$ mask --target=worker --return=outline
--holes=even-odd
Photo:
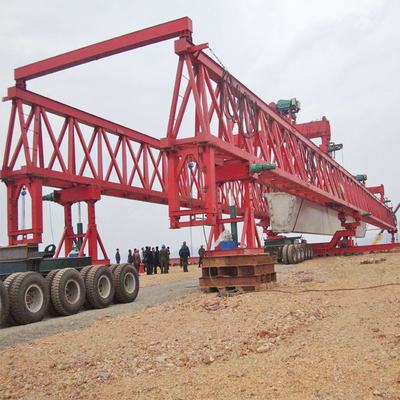
[[[170,247],[169,246],[167,247],[168,257],[167,272],[167,273],[169,272],[170,260],[170,253],[171,255],[170,251]]]
[[[184,272],[188,272],[188,257],[190,257],[190,251],[187,245],[186,246],[186,242],[183,242],[183,244],[180,250],[179,249],[179,254],[180,258],[182,261],[183,270]]]
[[[145,255],[145,260],[147,272],[147,275],[152,275],[153,273],[153,255],[150,246],[146,246]]]
[[[127,261],[129,264],[133,264],[134,259],[133,256],[132,251],[133,250],[129,249],[128,254],[128,259]]]
[[[202,244],[198,252],[199,256],[199,263],[198,267],[200,268],[201,265],[203,265],[203,259],[205,255],[205,250]]]
[[[143,246],[141,249],[141,258],[142,262],[144,265],[144,270],[146,273],[147,267],[145,257],[145,249]]]
[[[115,257],[117,265],[118,264],[120,263],[121,256],[120,258],[119,248],[117,248],[116,251]]]
[[[157,247],[156,245],[155,252],[153,252],[154,264],[154,273],[157,274],[157,267],[160,267],[159,252],[160,254],[158,245]]]
[[[159,252],[159,259],[161,272],[162,274],[167,273],[168,273],[169,255],[169,253],[165,246],[166,245],[162,245],[161,249]]]
[[[136,249],[135,248],[133,256],[134,258],[134,265],[137,271],[138,272],[139,272],[141,260],[140,256],[139,251],[140,250]]]

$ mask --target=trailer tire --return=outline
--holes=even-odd
[[[120,265],[122,264],[111,264],[109,267],[110,270],[113,275],[114,275],[114,272],[116,268]]]
[[[312,259],[312,247],[309,243],[307,246],[307,257],[308,261],[310,259]]]
[[[14,273],[8,276],[3,283],[7,291],[8,297],[9,303],[10,301],[10,294],[12,285],[16,278],[22,274],[22,272],[16,272],[18,273]],[[8,315],[8,318],[7,323],[14,326],[18,324],[17,323],[14,319],[11,314],[11,302],[10,305],[10,311]]]
[[[139,290],[139,277],[136,269],[130,264],[119,264],[114,270],[113,276],[115,289],[114,302],[124,303],[128,303],[133,302],[136,298],[138,294]]]
[[[298,261],[298,253],[296,248],[294,244],[290,244],[289,246],[288,244],[287,255],[287,256],[289,264],[296,264]]]
[[[305,259],[305,254],[304,247],[300,244],[296,245],[296,246],[299,253],[299,257],[298,262],[303,262]]]
[[[9,297],[10,295],[11,287],[15,279],[23,273],[21,272],[17,272],[19,273],[14,273],[8,276],[4,282],[4,286],[6,287]]]
[[[85,282],[86,280],[86,278],[89,271],[92,267],[94,267],[93,265],[89,265],[82,268],[82,270],[80,272],[81,275],[84,280]]]
[[[54,278],[51,287],[51,297],[53,305],[59,315],[66,316],[76,314],[81,310],[85,301],[85,286],[84,281],[80,273],[73,268],[67,268],[59,271]]]
[[[88,265],[90,266],[85,266],[80,272],[81,275],[84,281],[85,287],[85,292],[86,294],[84,303],[83,307],[86,309],[91,309],[93,308],[90,304],[87,299],[87,292],[86,281],[87,275],[90,270],[90,269],[94,267],[94,265]]]
[[[104,265],[95,266],[90,269],[86,277],[86,287],[87,299],[89,303],[93,308],[98,309],[105,308],[109,306],[113,299],[114,295],[115,288],[114,287],[113,276],[109,268]]]
[[[289,264],[288,259],[288,245],[284,245],[282,249],[282,260],[284,264]]]
[[[9,300],[8,291],[2,281],[0,281],[0,327],[4,324],[8,317],[10,308],[10,304]]]
[[[51,289],[52,283],[56,274],[59,272],[59,269],[56,269],[49,272],[46,277],[46,281],[49,289],[50,297],[49,299],[48,314],[54,317],[59,315],[57,311],[54,307],[51,297]]]
[[[313,259],[313,253],[314,255],[313,250],[313,249],[312,245],[308,245],[310,246],[310,259]]]
[[[16,278],[11,287],[10,301],[11,307],[11,313],[16,322],[22,325],[37,322],[43,319],[47,311],[49,302],[49,290],[45,279],[40,274],[30,271],[21,274]]]

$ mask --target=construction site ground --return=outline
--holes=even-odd
[[[400,399],[400,253],[386,253],[313,259],[278,272],[278,281],[271,290],[220,298],[214,293],[193,292],[173,300],[115,316],[106,313],[91,325],[4,348],[0,353],[0,399],[274,399]],[[141,276],[141,286],[163,283],[167,279],[176,280],[199,275],[198,267],[190,265],[188,275],[175,266],[169,275]]]

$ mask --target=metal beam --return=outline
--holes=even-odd
[[[15,80],[25,81],[56,72],[113,55],[166,40],[176,37],[191,37],[192,31],[192,20],[187,17],[175,20],[128,34],[79,49],[15,69],[14,74]]]

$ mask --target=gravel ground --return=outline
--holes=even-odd
[[[39,399],[298,399],[400,399],[400,252],[392,254],[321,258],[308,261],[279,273],[275,289],[218,299],[214,293],[195,292],[167,302],[117,316],[104,316],[89,326],[6,348],[0,352],[0,398]]]
[[[0,328],[0,350],[13,345],[44,337],[61,332],[71,331],[91,325],[99,318],[109,317],[142,309],[146,307],[157,303],[161,303],[179,298],[183,295],[199,290],[198,283],[199,270],[193,266],[191,266],[188,273],[183,273],[179,267],[171,267],[168,274],[147,275],[143,274],[140,275],[140,288],[138,296],[133,303],[125,304],[113,304],[106,309],[92,310],[84,310],[77,314],[66,317],[49,317],[38,323],[26,325],[14,326],[7,325],[3,328]]]

